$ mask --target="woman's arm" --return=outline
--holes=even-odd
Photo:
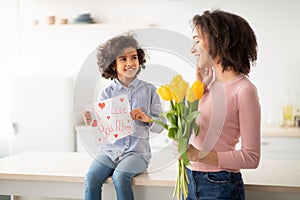
[[[260,159],[260,138],[261,116],[261,111],[257,91],[253,85],[249,85],[249,86],[242,89],[239,93],[237,99],[238,104],[239,120],[239,124],[241,140],[241,149],[228,152],[218,152],[219,166],[223,168],[236,169],[256,168],[258,166]]]

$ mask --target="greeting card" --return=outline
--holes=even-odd
[[[92,120],[91,126],[93,130],[93,134],[97,144],[101,144],[104,140],[112,143],[116,140],[132,134],[134,128],[132,119],[130,115],[130,106],[129,101],[127,95],[118,96],[113,98],[97,101],[91,108],[91,105],[87,106],[87,110],[94,114]]]

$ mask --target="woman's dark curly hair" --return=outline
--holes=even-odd
[[[223,72],[228,69],[233,68],[235,72],[239,72],[246,75],[250,72],[250,64],[254,65],[257,58],[257,44],[256,37],[254,32],[246,20],[241,17],[234,14],[218,10],[212,11],[206,11],[201,15],[195,15],[192,20],[193,28],[200,28],[202,35],[206,32],[209,46],[209,54],[214,60],[218,55],[219,57],[218,63],[222,63]]]
[[[141,68],[145,69],[144,63],[146,63],[145,54],[144,50],[140,48],[138,43],[135,37],[132,33],[125,33],[127,34],[117,36],[109,40],[105,43],[101,45],[97,48],[97,53],[96,55],[97,59],[97,63],[99,67],[100,72],[102,73],[102,77],[106,78],[107,79],[112,79],[117,78],[116,63],[116,58],[123,53],[124,49],[131,47],[137,50],[137,54],[139,63],[140,66],[138,71],[137,74],[141,71]]]

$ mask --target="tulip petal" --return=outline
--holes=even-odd
[[[204,86],[201,82],[197,80],[197,81],[194,82],[192,86],[192,89],[195,95],[198,100],[201,99],[202,96],[204,92]]]

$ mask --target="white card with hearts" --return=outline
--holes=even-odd
[[[99,134],[97,138],[98,142],[102,140],[106,140],[112,143],[116,140],[132,134],[134,129],[133,125],[133,121],[130,115],[130,106],[129,101],[127,95],[123,95],[112,98],[108,99],[99,101],[94,104],[94,108],[96,121],[95,122],[95,118],[92,123],[92,127],[97,127]]]

